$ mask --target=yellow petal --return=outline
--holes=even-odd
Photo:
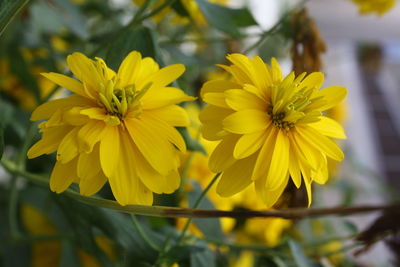
[[[211,92],[209,93],[205,93],[203,96],[203,101],[209,104],[214,105],[218,107],[225,108],[229,108],[225,100],[225,96],[224,93],[217,93]]]
[[[97,71],[94,65],[94,61],[90,59],[81,53],[75,52],[67,57],[67,63],[72,73],[81,81],[88,85],[88,89],[90,90],[90,95],[94,95],[95,89],[98,85],[98,82],[102,82],[102,78]]]
[[[204,97],[204,94],[209,93],[221,93],[229,89],[238,89],[242,86],[234,82],[226,80],[213,80],[205,83],[203,85],[201,89],[201,97]]]
[[[217,186],[216,190],[219,195],[223,197],[229,197],[245,189],[248,185],[252,183],[251,177],[257,155],[255,154],[245,159],[242,159],[237,161],[232,165],[224,171]]]
[[[319,150],[324,153],[329,157],[335,160],[340,161],[344,159],[344,155],[342,151],[332,140],[327,137],[326,137],[315,130],[309,127],[296,127],[299,128],[297,132],[306,140],[311,144],[318,150]]]
[[[120,159],[120,145],[119,126],[108,126],[104,128],[104,129],[101,141],[100,142],[100,161],[102,169],[105,175],[109,177],[114,174],[117,167],[117,164]]]
[[[291,153],[289,153],[289,172],[292,179],[292,180],[297,188],[300,188],[301,184],[301,172],[298,161],[300,160],[298,159],[297,159],[294,152],[293,153],[293,149],[291,146]]]
[[[147,113],[152,115],[152,116],[156,117],[172,126],[179,127],[184,127],[189,125],[189,118],[187,112],[182,107],[175,105],[169,105],[171,106],[166,106],[161,108],[149,110],[146,111]]]
[[[181,90],[176,88],[170,87],[159,87],[153,90],[154,93],[147,92],[142,98],[143,105],[143,109],[155,109],[178,103],[185,101],[190,101],[195,100],[195,98],[187,95]]]
[[[311,187],[312,181],[308,181],[307,179],[304,179],[304,183],[306,188],[308,199],[308,206],[309,208],[312,202],[312,185]]]
[[[59,161],[63,164],[64,164],[76,157],[78,154],[78,142],[77,135],[80,128],[76,127],[70,131],[62,140],[58,148],[56,157],[58,162]]]
[[[268,133],[264,130],[262,130],[257,132],[241,136],[236,145],[233,152],[234,158],[239,159],[245,158],[253,154],[259,150],[264,143],[266,139]]]
[[[80,113],[89,117],[89,118],[104,121],[106,121],[109,116],[108,114],[107,116],[106,110],[103,108],[92,107],[92,108],[83,109]]]
[[[270,89],[263,88],[259,88],[254,86],[250,84],[246,84],[243,86],[243,90],[245,90],[245,91],[255,95],[259,98],[263,100],[266,103],[263,105],[267,106],[269,105],[269,101],[271,92]]]
[[[267,109],[266,103],[261,99],[255,95],[249,92],[242,89],[231,89],[224,92],[225,96],[225,100],[228,105],[229,106],[235,110],[252,109],[258,109],[264,111]]]
[[[171,170],[169,174],[163,175],[156,171],[148,162],[143,156],[135,145],[133,144],[134,157],[136,161],[137,174],[144,185],[152,191],[158,194],[167,193],[167,194],[172,193],[179,187],[180,183],[180,177],[179,173],[175,170]]]
[[[58,127],[54,127],[43,130],[43,135],[41,139],[31,147],[27,153],[28,158],[31,159],[39,156],[45,154],[50,154],[56,151],[62,139],[71,131],[72,127],[68,126],[60,126]]]
[[[281,82],[283,77],[282,76],[282,72],[280,66],[278,62],[274,57],[273,59],[272,57],[271,62],[272,78],[274,82]]]
[[[79,185],[80,193],[81,195],[90,196],[98,192],[104,185],[107,181],[107,178],[102,171],[99,171],[98,173],[93,176],[87,177],[80,179]]]
[[[317,122],[311,123],[307,125],[324,135],[334,138],[343,139],[347,138],[344,132],[343,128],[339,123],[332,119],[327,117],[321,117],[319,121]]]
[[[226,117],[234,112],[233,110],[220,108],[215,106],[208,106],[200,112],[199,117],[200,120],[203,124],[202,133],[204,137],[208,140],[219,140],[223,137],[222,133],[224,132],[222,124],[222,120]]]
[[[270,127],[268,132],[268,136],[265,141],[261,149],[254,168],[252,176],[252,180],[256,180],[263,177],[266,179],[271,161],[272,157],[272,152],[274,152],[270,149],[275,146],[275,142],[278,130],[274,127]],[[265,183],[264,182],[263,187],[265,187]]]
[[[135,118],[134,119],[127,118],[125,121],[125,125],[132,139],[144,157],[150,164],[154,168],[163,175],[167,175],[173,167],[173,165],[169,160],[173,159],[176,152],[176,150],[163,134],[157,132],[157,128],[153,125],[151,121],[144,120]]]
[[[117,166],[112,174],[109,178],[109,183],[115,198],[120,205],[137,204],[147,205],[151,205],[153,200],[153,196],[151,191],[147,187],[143,185],[138,176],[135,168],[135,164],[132,162],[134,153],[133,148],[132,142],[126,132],[121,132],[121,142],[118,144],[119,148],[120,156],[118,161]]]
[[[312,72],[304,78],[302,82],[299,84],[298,88],[302,89],[305,87],[310,88],[314,88],[318,89],[322,86],[324,79],[324,74],[320,72]]]
[[[275,143],[271,160],[271,163],[269,168],[265,186],[268,190],[273,191],[278,189],[278,187],[282,185],[288,175],[289,161],[289,154],[290,144],[288,139],[286,135],[283,130],[278,130],[277,135]],[[272,149],[272,147],[269,148]]]
[[[118,70],[118,77],[120,80],[120,86],[122,87],[126,87],[124,86],[135,84],[136,79],[141,66],[141,60],[142,58],[140,53],[136,51],[131,51],[128,55],[123,61],[120,66]]]
[[[335,106],[341,102],[345,97],[347,94],[347,90],[345,87],[337,86],[331,86],[319,91],[315,94],[315,97],[323,97],[323,100],[327,101],[325,102],[327,103],[320,108],[322,110],[327,110]]]
[[[259,110],[253,109],[248,109],[246,110],[241,110],[234,113],[230,115],[223,120],[223,128],[227,131],[234,133],[241,134],[247,134],[256,132],[267,128],[270,122],[268,121],[270,120],[266,112],[263,112]]]
[[[81,114],[80,111],[84,108],[82,107],[73,107],[73,108],[66,110],[62,115],[62,121],[68,124],[76,126],[79,126],[88,122],[88,120],[89,120],[87,116]]]
[[[286,187],[287,183],[288,183],[289,175],[286,175],[286,176],[284,180],[278,188],[274,190],[268,190],[265,186],[266,179],[265,176],[262,178],[255,181],[255,188],[258,195],[260,196],[267,207],[270,208],[276,203]]]
[[[212,153],[209,159],[209,166],[210,170],[216,173],[226,170],[229,167],[236,161],[233,157],[233,150],[237,141],[239,137],[240,136],[231,135],[230,136],[226,136],[217,146]]]
[[[315,174],[313,174],[313,181],[314,181],[320,184],[324,184],[328,181],[329,175],[328,171],[327,160],[325,156],[323,155],[321,155],[321,164],[319,168]]]
[[[175,65],[170,65],[159,70],[153,74],[147,80],[153,82],[154,86],[157,87],[164,87],[170,84],[182,75],[185,70],[185,66],[182,64],[173,64]],[[147,84],[147,81],[144,81],[143,84]]]
[[[99,145],[97,145],[94,150],[90,153],[80,153],[79,156],[77,164],[77,174],[80,179],[89,178],[93,177],[101,171],[100,161],[99,150]]]
[[[150,113],[143,113],[141,117],[142,117],[143,120],[147,120],[151,123],[155,130],[157,132],[164,135],[169,141],[170,142],[176,146],[181,152],[185,153],[186,151],[186,144],[180,133],[173,127],[169,125],[165,122],[154,116]]]
[[[92,150],[94,145],[102,139],[103,133],[106,126],[104,122],[103,121],[99,121],[91,120],[80,129],[78,133],[79,146],[80,152],[84,151],[86,153],[90,153]]]
[[[49,73],[42,73],[40,74],[56,84],[72,92],[82,96],[85,97],[89,97],[85,94],[84,89],[82,83],[74,79],[64,75],[56,73],[51,72]]]
[[[83,106],[90,105],[92,102],[87,99],[77,95],[73,95],[66,98],[58,99],[50,101],[49,101],[37,107],[33,112],[30,119],[33,121],[41,120],[50,118],[55,112],[61,110],[77,106]]]
[[[65,164],[60,163],[62,162],[57,161],[53,169],[50,179],[50,188],[53,192],[60,193],[61,193],[67,189],[77,177],[76,171],[77,159],[76,157],[74,160],[72,160]]]

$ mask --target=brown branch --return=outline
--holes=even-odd
[[[279,210],[253,211],[255,210],[236,211],[214,210],[194,209],[159,206],[131,205],[121,206],[116,201],[95,197],[90,197],[81,195],[77,192],[71,189],[67,189],[63,194],[83,203],[94,206],[111,209],[125,213],[157,217],[186,218],[217,218],[221,217],[240,218],[259,218],[276,217],[288,219],[301,219],[314,217],[329,216],[335,215],[338,216],[343,216],[380,211],[394,211],[400,209],[400,203],[385,205],[368,205],[348,207],[316,208],[292,208]],[[44,187],[48,187],[48,179],[42,176],[34,174],[18,169],[16,165],[3,156],[1,163],[5,169],[11,173],[25,178],[34,183]]]

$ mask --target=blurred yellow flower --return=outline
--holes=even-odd
[[[251,59],[239,54],[232,54],[227,57],[233,64],[229,66],[221,65],[219,66],[232,75],[232,80],[216,80],[205,83],[202,88],[202,96],[204,101],[211,104],[200,113],[200,119],[203,123],[203,134],[206,139],[221,141],[210,156],[209,167],[213,172],[223,172],[216,191],[223,197],[233,196],[254,182],[256,192],[268,207],[273,206],[282,193],[291,177],[297,188],[301,187],[302,177],[306,187],[310,205],[311,201],[311,181],[323,184],[328,180],[327,157],[340,161],[344,158],[344,154],[331,138],[346,138],[342,126],[335,121],[323,115],[323,111],[328,110],[342,101],[347,92],[344,87],[334,86],[320,90],[324,77],[322,73],[316,72],[309,74],[303,73],[296,78],[293,72],[284,78],[277,60],[272,59],[271,66],[266,65],[258,56]]]
[[[396,2],[395,0],[351,0],[357,5],[358,5],[360,15],[361,14],[375,13],[378,15],[382,15],[387,12],[393,8]]]
[[[0,73],[2,74],[0,78],[0,90],[2,91],[15,101],[23,109],[27,111],[31,111],[39,104],[33,92],[28,89],[21,81],[18,76],[12,73],[9,62],[3,57],[0,61]],[[54,84],[45,78],[38,75],[45,70],[38,66],[33,66],[29,69],[34,79],[35,77],[39,90],[40,98],[43,99],[53,90]],[[32,61],[36,55],[31,51],[23,49],[22,54],[27,61]],[[42,50],[41,52],[42,56],[47,52]]]
[[[187,12],[189,17],[183,16],[173,11],[173,8],[169,7],[165,8],[160,12],[154,16],[152,18],[158,23],[168,16],[172,14],[171,23],[182,24],[193,23],[197,26],[206,26],[207,22],[205,18],[195,0],[184,0],[180,1],[183,6]],[[226,5],[229,0],[207,0],[208,2],[221,5]],[[135,4],[140,6],[144,4],[145,0],[132,0]],[[166,0],[160,0],[162,1],[157,1],[157,5],[153,8],[155,9],[165,3]]]
[[[50,236],[59,234],[59,232],[52,222],[42,213],[36,208],[29,204],[23,204],[21,207],[21,216],[22,222],[26,230],[32,235],[44,235]],[[61,260],[62,244],[60,241],[55,240],[53,241],[48,241],[34,242],[32,246],[32,267],[54,266],[58,266]],[[77,250],[78,256],[82,267],[94,267],[101,266],[99,262],[94,257],[82,250]],[[109,240],[102,236],[96,236],[95,239],[96,244],[103,250],[110,259],[114,259],[115,255],[111,244]]]
[[[171,193],[179,187],[180,179],[178,168],[180,164],[179,151],[185,152],[186,148],[184,140],[174,126],[187,126],[188,118],[184,109],[176,105],[177,103],[195,99],[184,94],[182,90],[167,86],[184,72],[184,66],[180,64],[173,65],[160,69],[158,64],[151,58],[142,58],[141,54],[134,51],[125,58],[117,73],[107,67],[102,59],[91,60],[81,53],[74,53],[67,58],[67,62],[72,72],[79,80],[55,73],[42,73],[46,78],[72,92],[70,97],[50,101],[40,106],[32,113],[31,120],[48,120],[38,124],[43,138],[32,146],[28,152],[28,157],[32,158],[57,151],[57,161],[50,177],[50,187],[52,191],[60,193],[67,189],[72,182],[79,183],[80,193],[84,195],[91,195],[99,191],[107,180],[118,203],[122,205],[133,204],[151,205],[153,201],[153,193]]]

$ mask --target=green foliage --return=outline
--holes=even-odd
[[[238,38],[241,36],[239,29],[241,27],[245,27],[250,26],[257,25],[257,23],[247,8],[233,9],[211,3],[204,0],[196,0],[196,2],[209,23],[215,28],[232,36]]]
[[[106,59],[107,64],[113,69],[117,70],[120,64],[125,57],[133,50],[140,51],[143,57],[151,57],[157,60],[159,56],[155,32],[149,28],[144,26],[139,26],[131,29],[127,29],[124,33],[116,37],[110,44],[107,48]]]

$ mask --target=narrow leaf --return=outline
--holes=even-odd
[[[7,26],[29,1],[30,0],[3,0],[1,1],[0,2],[0,35],[1,35]]]

